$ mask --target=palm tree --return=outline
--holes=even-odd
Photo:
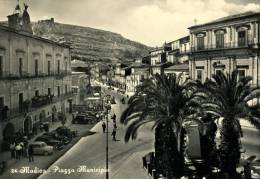
[[[156,74],[153,79],[149,79],[143,82],[143,85],[139,86],[137,93],[129,99],[129,106],[123,113],[121,117],[121,123],[129,124],[125,136],[125,141],[128,142],[130,138],[135,139],[137,136],[137,131],[139,127],[150,122],[154,122],[153,129],[155,128],[155,152],[156,168],[157,172],[161,172],[170,177],[175,176],[179,177],[183,175],[184,164],[183,143],[184,131],[183,126],[184,122],[191,120],[191,116],[199,112],[201,108],[197,100],[197,97],[193,95],[193,86],[191,83],[187,82],[180,84],[181,75],[176,75],[174,74],[169,76]]]
[[[250,105],[250,101],[260,97],[260,89],[256,87],[255,88],[251,87],[250,83],[253,78],[249,77],[239,78],[238,71],[234,71],[230,74],[225,74],[222,72],[217,74],[213,76],[211,80],[207,80],[203,85],[202,92],[208,95],[208,99],[201,103],[204,110],[204,112],[213,114],[214,115],[223,118],[222,125],[220,130],[221,138],[221,142],[219,148],[221,164],[221,169],[225,172],[232,176],[236,176],[236,168],[240,160],[240,151],[241,143],[239,138],[243,136],[242,129],[240,123],[240,118],[246,119],[257,128],[260,129],[260,113],[257,106]]]

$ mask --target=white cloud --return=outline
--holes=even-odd
[[[188,34],[187,27],[194,25],[194,19],[196,18],[200,24],[231,14],[239,13],[251,10],[256,11],[260,11],[260,4],[252,2],[251,0],[245,3],[245,0],[241,1],[227,0],[79,0],[75,1],[67,0],[58,1],[48,0],[37,0],[31,1],[25,0],[30,6],[29,11],[33,20],[38,20],[44,17],[53,17],[59,22],[99,28],[119,33],[126,37],[146,44],[152,46],[158,46],[167,41],[172,41]],[[13,10],[16,2],[14,1],[0,0],[0,20],[6,19],[6,15],[10,14]]]

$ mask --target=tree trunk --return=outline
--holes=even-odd
[[[181,177],[183,175],[184,165],[184,151],[182,147],[179,151],[178,148],[177,141],[177,137],[173,131],[170,125],[162,124],[156,128],[155,135],[155,167],[158,174],[163,174],[169,178],[177,177]],[[183,145],[183,140],[181,140],[181,145]],[[180,138],[183,138],[183,135],[181,134]]]
[[[234,124],[234,119],[230,118],[226,118],[223,120],[223,124],[221,132],[220,154],[221,166],[222,171],[228,173],[231,178],[237,175],[236,168],[239,163],[241,154],[240,153],[240,133],[237,127],[239,127]]]

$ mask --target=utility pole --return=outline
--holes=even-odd
[[[108,106],[106,106],[107,110],[107,115],[106,120],[107,126],[106,141],[106,179],[109,179],[108,162]]]
[[[109,111],[111,108],[109,101],[106,99],[106,106],[105,104],[107,114],[106,119],[107,128],[106,126],[107,129],[106,134],[106,179],[109,179],[109,173],[108,169],[109,171],[108,160],[108,150],[109,152],[108,147],[109,145],[108,140],[109,136],[108,138],[108,117]]]

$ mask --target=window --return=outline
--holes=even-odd
[[[65,63],[65,73],[67,73],[67,60]]]
[[[232,41],[232,27],[230,27],[230,41]]]
[[[59,98],[60,94],[60,86],[58,86],[57,89],[57,95]]]
[[[215,72],[216,75],[221,74],[221,72],[224,70],[220,69],[216,69]]]
[[[238,69],[238,80],[240,80],[244,78],[245,76],[246,78],[246,73],[245,69]]]
[[[0,58],[0,79],[3,75],[3,59],[1,55]]]
[[[204,36],[200,36],[198,37],[197,38],[197,46],[198,50],[203,50],[204,48]]]
[[[68,90],[67,85],[65,85],[65,94],[67,94]]]
[[[48,76],[51,75],[51,63],[52,62],[48,61],[48,71],[47,69]]]
[[[19,75],[22,76],[23,66],[23,59],[21,58],[19,58]]]
[[[246,31],[239,31],[238,34],[238,46],[241,47],[245,46],[246,44]]]
[[[4,105],[4,97],[0,97],[0,109],[3,109]]]
[[[23,112],[23,101],[24,103],[23,98],[23,93],[19,93],[19,112]]]
[[[35,92],[35,96],[38,97],[39,95],[39,90],[36,90]]]
[[[51,95],[51,88],[48,88],[48,95]]]
[[[184,53],[186,53],[186,44],[184,44]]]
[[[201,82],[202,78],[202,70],[197,70],[197,80],[200,80]]]
[[[257,27],[255,22],[253,25],[253,37],[256,38],[256,31],[257,33],[256,27]]]
[[[57,63],[57,73],[60,74],[60,60],[58,60]]]
[[[38,61],[39,60],[35,59],[35,76],[38,76]]]
[[[224,46],[224,32],[222,31],[217,31],[216,34],[216,48],[223,48]]]

